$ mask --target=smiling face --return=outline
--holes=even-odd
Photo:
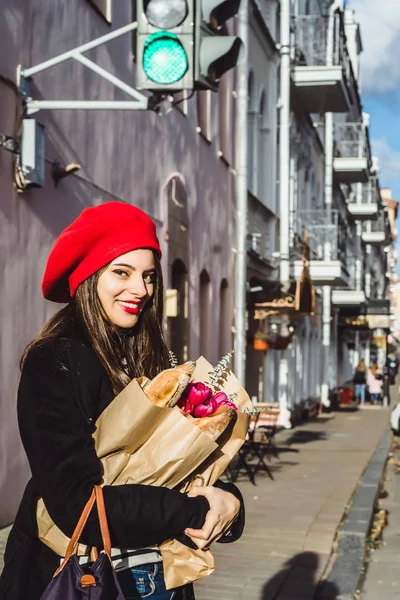
[[[118,327],[125,328],[133,328],[137,323],[140,315],[146,304],[153,297],[155,279],[156,275],[153,252],[148,249],[137,249],[129,252],[118,257],[110,263],[98,279],[97,292],[103,310],[108,320]]]

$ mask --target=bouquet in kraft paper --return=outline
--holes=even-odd
[[[130,483],[163,486],[186,492],[195,485],[211,485],[215,483],[243,444],[246,436],[252,404],[247,393],[229,369],[230,353],[214,368],[201,356],[196,363],[188,362],[164,371],[151,381],[144,377],[132,381],[111,403],[102,413],[96,423],[94,436],[96,452],[104,470],[102,485],[118,485]],[[210,574],[214,571],[214,560],[210,550],[191,549],[173,538],[160,544],[167,589],[175,588]],[[37,508],[38,535],[41,540],[60,556],[65,555],[69,540],[54,523],[48,513],[41,498]],[[89,550],[84,546],[80,546],[77,554],[86,554]]]

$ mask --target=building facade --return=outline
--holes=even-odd
[[[185,99],[163,118],[150,111],[122,111],[44,110],[32,116],[45,127],[45,183],[44,188],[15,190],[20,185],[15,155],[0,148],[1,285],[4,299],[1,307],[0,476],[0,527],[12,520],[30,472],[19,440],[16,413],[16,394],[19,376],[19,360],[24,348],[58,307],[41,299],[40,285],[48,254],[57,236],[84,208],[112,199],[133,203],[148,212],[156,222],[163,253],[163,264],[166,292],[166,333],[172,349],[180,360],[196,357],[201,353],[214,363],[232,347],[234,190],[234,72],[228,72],[221,81],[219,95],[205,91],[190,100]],[[132,2],[73,0],[67,3],[57,0],[5,0],[0,15],[0,133],[18,140],[23,108],[16,82],[18,65],[28,68],[136,20]],[[126,100],[122,92],[80,64],[71,60],[36,75],[32,83],[34,98],[50,100]],[[131,86],[135,84],[132,34],[128,34],[86,53],[90,59]],[[78,162],[80,171],[55,183],[55,165],[63,166]]]
[[[284,0],[279,3],[270,2],[264,12],[256,1],[252,10],[266,27],[265,45],[272,39],[280,54],[277,66],[276,110],[277,128],[275,200],[268,199],[278,225],[278,234],[268,251],[261,245],[271,216],[259,208],[264,199],[257,183],[272,166],[264,167],[269,159],[251,154],[257,129],[254,114],[253,88],[267,86],[273,63],[271,59],[258,78],[252,61],[267,60],[267,53],[262,54],[260,42],[252,54],[251,41],[249,51],[249,236],[250,240],[248,309],[250,315],[263,316],[259,325],[254,319],[248,340],[248,389],[259,402],[280,402],[283,415],[287,408],[291,422],[312,411],[317,403],[329,408],[333,388],[351,379],[360,359],[384,361],[388,328],[389,280],[395,264],[391,246],[394,239],[394,208],[389,209],[380,188],[378,163],[371,155],[369,136],[369,117],[362,109],[359,56],[363,49],[361,35],[354,11],[345,8],[341,0]],[[314,314],[297,314],[285,299],[301,276],[304,265],[302,259],[305,249],[308,256],[309,273],[315,289]],[[270,342],[267,352],[254,351],[252,341],[261,329]],[[276,342],[276,335],[283,331],[290,341],[286,351]],[[256,275],[253,268],[255,247],[258,261],[265,261]],[[252,213],[257,212],[258,229],[253,226]],[[376,340],[381,340],[381,351],[377,352]],[[288,336],[288,322],[293,334]]]

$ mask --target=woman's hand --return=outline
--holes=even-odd
[[[195,486],[189,491],[188,496],[191,497],[202,495],[207,499],[210,505],[210,509],[207,514],[205,522],[202,529],[193,529],[189,528],[185,529],[185,534],[192,538],[195,543],[200,549],[207,549],[211,544],[228,530],[238,515],[240,508],[240,502],[233,494],[211,486]]]

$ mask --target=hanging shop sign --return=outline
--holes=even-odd
[[[303,269],[300,278],[296,281],[296,285],[294,293],[289,293],[283,296],[272,299],[271,301],[255,304],[255,311],[254,318],[262,320],[273,314],[303,315],[313,315],[315,307],[315,291],[309,271],[309,247],[306,239],[303,245]]]

